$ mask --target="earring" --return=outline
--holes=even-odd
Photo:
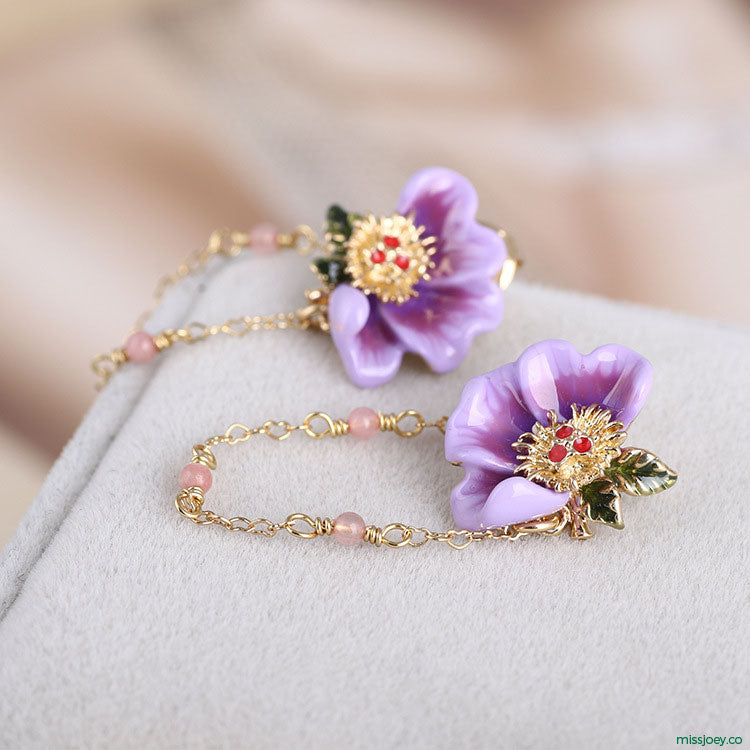
[[[380,547],[418,547],[435,540],[459,549],[478,541],[516,538],[532,534],[558,535],[568,526],[572,537],[582,539],[591,537],[590,521],[623,529],[620,494],[649,495],[668,489],[677,481],[677,475],[653,454],[643,449],[623,447],[627,429],[646,401],[652,382],[652,367],[645,358],[624,346],[605,345],[584,356],[566,341],[549,340],[530,346],[517,361],[468,381],[453,415],[429,422],[415,409],[387,415],[362,406],[353,411],[346,420],[313,411],[299,425],[270,420],[253,429],[240,423],[194,447],[191,461],[181,471],[175,505],[181,514],[199,525],[218,525],[230,530],[271,537],[283,530],[300,539],[330,535],[346,546],[366,541]],[[365,441],[381,430],[412,439],[432,427],[445,435],[445,458],[465,470],[465,477],[451,493],[451,506],[456,527],[442,532],[404,523],[390,523],[384,526],[368,525],[357,513],[348,511],[333,519],[293,512],[278,524],[265,518],[227,517],[203,508],[217,465],[214,449],[223,445],[238,445],[260,434],[282,442],[297,430],[314,439],[348,435]]]
[[[475,335],[495,329],[503,317],[503,291],[510,285],[520,261],[508,255],[509,235],[476,221],[477,194],[470,182],[460,174],[445,168],[428,168],[415,173],[405,184],[393,214],[378,217],[371,213],[350,212],[334,204],[328,211],[322,240],[306,225],[284,235],[269,225],[261,225],[248,233],[215,231],[204,250],[188,258],[172,276],[165,277],[156,288],[155,305],[159,302],[165,291],[185,277],[199,271],[216,256],[235,257],[251,249],[262,254],[288,248],[305,255],[314,255],[312,266],[321,287],[306,292],[307,304],[294,312],[240,317],[215,325],[192,323],[185,327],[153,333],[142,330],[148,313],[143,314],[122,347],[95,357],[91,364],[102,385],[126,362],[146,363],[178,342],[195,343],[220,334],[241,337],[252,331],[274,329],[317,329],[330,333],[350,380],[360,387],[373,387],[393,379],[406,352],[418,353],[436,373],[447,372],[461,364]]]
[[[451,505],[456,523],[474,529],[503,526],[554,513],[564,513],[569,519],[571,535],[579,539],[591,537],[590,520],[623,529],[620,494],[649,495],[670,488],[678,476],[650,451],[623,447],[629,427],[645,403],[652,385],[653,371],[648,360],[625,346],[609,344],[583,356],[567,341],[549,340],[528,347],[518,360],[467,382],[458,406],[446,423],[446,459],[464,467],[465,478],[452,492]]]

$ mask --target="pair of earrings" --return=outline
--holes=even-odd
[[[153,334],[137,329],[121,347],[94,359],[93,368],[104,382],[127,361],[144,363],[179,341],[190,343],[218,334],[241,336],[253,330],[280,328],[318,329],[329,332],[350,380],[360,387],[371,388],[394,378],[407,351],[421,356],[436,373],[448,372],[460,365],[476,335],[497,328],[503,316],[503,292],[512,279],[519,262],[508,254],[508,235],[476,220],[477,193],[465,177],[445,168],[427,168],[411,176],[402,191],[394,215],[382,217],[330,207],[322,241],[306,226],[284,235],[264,224],[249,233],[215,232],[208,246],[160,284],[159,292],[219,255],[233,257],[250,248],[263,253],[288,248],[315,255],[312,265],[322,288],[306,292],[307,304],[295,312],[233,319],[219,325],[194,324]],[[451,506],[458,531],[482,533],[555,517],[579,539],[590,536],[589,520],[622,529],[620,494],[649,495],[674,485],[677,475],[649,451],[624,447],[626,430],[644,404],[652,383],[652,367],[644,357],[620,345],[606,345],[585,356],[565,341],[543,341],[528,348],[518,360],[469,381],[453,414],[434,423],[445,433],[446,460],[463,467],[466,475],[451,494]],[[215,468],[204,452],[196,450],[191,463],[203,468],[186,471],[177,508],[193,520],[200,519],[207,469]],[[327,434],[364,433],[360,419],[332,421]],[[335,523],[318,520],[317,531],[335,533]],[[388,419],[378,415],[379,429],[389,429]]]

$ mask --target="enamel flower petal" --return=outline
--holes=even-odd
[[[316,261],[315,268],[323,280],[332,288],[327,313],[332,337],[351,379],[359,386],[370,387],[389,381],[397,371],[401,353],[410,352],[421,356],[436,373],[452,370],[463,361],[475,336],[498,327],[503,315],[503,295],[497,280],[507,256],[504,240],[498,232],[480,224],[476,219],[477,195],[469,180],[446,168],[429,168],[412,175],[402,192],[395,215],[380,217],[348,213],[337,207],[330,209],[327,235],[331,255]],[[366,311],[360,297],[339,290],[351,287],[370,302]],[[344,308],[348,300],[358,308],[352,315]]]
[[[653,380],[653,369],[648,360],[627,347],[611,344],[599,347],[587,355],[581,355],[568,341],[550,340],[529,347],[518,360],[522,399],[539,422],[544,421],[548,411],[553,410],[565,418],[571,417],[570,405],[574,403],[582,405],[597,404],[612,411],[615,418],[627,425],[631,423],[647,400]]]
[[[347,285],[341,285],[334,290],[329,301],[330,333],[341,355],[343,365],[352,382],[361,387],[371,387],[393,377],[399,368],[404,351],[404,347],[381,321],[377,312],[372,310],[372,302],[359,290]]]
[[[463,361],[473,340],[478,334],[492,330],[498,326],[502,318],[503,306],[502,292],[492,279],[480,279],[465,288],[454,287],[442,288],[426,287],[420,290],[420,298],[407,305],[386,304],[380,307],[380,314],[391,330],[409,351],[420,355],[434,371],[440,373],[452,370]]]
[[[432,275],[433,283],[462,285],[471,279],[493,277],[499,273],[507,254],[504,240],[495,230],[476,222],[478,196],[471,182],[463,176],[449,169],[436,167],[421,170],[413,175],[407,182],[399,198],[397,211],[404,215],[414,215],[416,223],[425,227],[425,233],[436,238],[437,251],[434,260],[436,268]]]
[[[571,534],[579,539],[591,536],[590,521],[622,529],[621,493],[641,495],[658,493],[674,485],[678,475],[648,450],[624,447],[627,428],[643,406],[651,388],[653,372],[649,361],[630,349],[610,343],[582,356],[568,341],[550,340],[530,346],[518,360],[468,382],[446,428],[446,458],[464,468],[467,474],[450,496],[455,522],[475,531],[527,522],[556,514],[570,526]]]
[[[481,528],[501,527],[549,515],[563,508],[569,499],[565,495],[546,488],[521,477],[513,477],[504,480],[495,486],[490,493],[479,514],[479,524]]]

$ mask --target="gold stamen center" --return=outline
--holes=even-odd
[[[622,445],[626,438],[623,424],[612,419],[612,412],[595,404],[585,407],[572,405],[572,415],[569,420],[560,422],[555,411],[548,412],[548,426],[536,422],[531,431],[521,435],[513,446],[518,452],[516,473],[522,473],[528,478],[558,492],[575,492],[595,479],[602,476],[614,458],[620,454]]]
[[[400,304],[419,294],[414,287],[419,281],[430,279],[429,271],[435,266],[431,258],[435,252],[434,237],[422,238],[425,227],[416,227],[412,216],[395,215],[377,218],[371,214],[354,223],[353,230],[346,244],[346,269],[352,278],[352,284],[367,294],[374,294],[382,301]]]

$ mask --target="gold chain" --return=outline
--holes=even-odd
[[[567,506],[555,514],[525,523],[477,531],[455,529],[439,532],[402,523],[390,523],[382,527],[367,524],[362,540],[378,547],[398,548],[405,547],[420,547],[430,542],[442,542],[455,549],[462,549],[475,542],[502,539],[511,541],[532,534],[553,536],[561,533],[570,520]],[[205,492],[199,487],[195,486],[180,490],[175,499],[175,506],[182,515],[201,526],[215,524],[231,531],[242,532],[271,538],[283,529],[296,538],[309,539],[334,534],[336,519],[313,517],[300,512],[289,514],[281,524],[261,517],[252,519],[241,516],[227,517],[203,508]],[[333,418],[324,412],[312,412],[299,424],[270,420],[257,427],[252,428],[235,422],[222,434],[208,438],[205,442],[194,446],[191,464],[199,464],[212,471],[216,469],[216,458],[212,449],[223,444],[233,446],[247,441],[255,435],[264,435],[276,441],[286,440],[295,432],[300,432],[315,440],[330,437],[334,438],[349,434],[351,428],[346,420]],[[442,417],[430,423],[416,410],[407,410],[396,414],[377,413],[379,430],[407,438],[416,437],[429,428],[435,428],[444,434],[448,417]]]
[[[319,293],[309,292],[308,298],[309,305],[294,312],[238,317],[217,325],[209,325],[193,322],[182,328],[167,329],[153,336],[154,344],[159,351],[170,347],[177,342],[192,344],[220,334],[236,337],[242,337],[253,331],[294,329],[303,330],[313,327],[325,328],[324,320],[320,316],[320,303],[324,301]],[[140,330],[160,303],[167,291],[187,277],[202,271],[215,256],[234,258],[250,248],[251,233],[221,229],[213,232],[204,248],[190,254],[172,274],[163,276],[158,282],[153,294],[151,306],[139,316],[130,332]],[[276,239],[279,248],[293,250],[302,255],[308,255],[320,247],[316,233],[308,225],[300,225],[291,232],[279,234]],[[112,375],[128,360],[124,347],[120,347],[92,358],[91,367],[99,379],[98,388],[104,386]]]
[[[182,328],[169,328],[152,336],[157,352],[166,349],[178,342],[192,344],[220,334],[240,338],[253,331],[294,329],[303,331],[312,328],[328,331],[326,311],[327,295],[323,290],[308,290],[306,294],[308,304],[295,311],[268,315],[244,316],[230,319],[220,324],[210,325],[193,322]],[[150,307],[140,314],[129,334],[141,330],[168,290],[187,277],[202,271],[215,256],[234,258],[250,248],[251,233],[222,229],[213,232],[204,248],[190,254],[172,274],[164,276],[157,282]],[[324,248],[315,231],[307,225],[300,225],[290,232],[277,234],[276,242],[279,249],[291,249],[302,255],[309,255]],[[91,367],[99,379],[97,388],[104,387],[111,377],[128,359],[124,346],[93,357]],[[496,279],[502,291],[508,288],[520,266],[511,236],[505,230],[497,229],[511,251]]]

